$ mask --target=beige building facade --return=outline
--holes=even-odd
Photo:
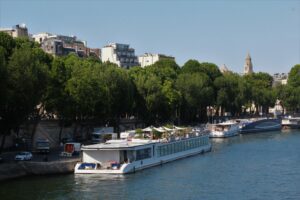
[[[16,25],[11,28],[0,28],[0,32],[4,32],[13,37],[13,38],[22,37],[27,37],[29,36],[28,31],[28,30],[25,24],[20,24]]]
[[[174,60],[175,62],[175,58],[171,56],[167,56],[163,54],[156,54],[146,53],[138,57],[138,61],[141,67],[143,68],[147,66],[152,65],[158,61],[160,60],[167,59]]]

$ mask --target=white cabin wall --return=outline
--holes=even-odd
[[[101,164],[102,164],[108,161],[118,161],[119,163],[120,156],[120,152],[118,151],[101,151],[101,153],[97,150],[93,150],[89,151],[84,151],[83,154],[83,162],[89,162],[93,163],[98,162]]]

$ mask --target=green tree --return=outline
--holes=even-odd
[[[104,75],[105,84],[108,88],[109,94],[109,98],[111,115],[115,118],[120,118],[121,115],[126,115],[126,114],[131,112],[132,108],[133,96],[133,84],[130,78],[127,70],[115,66],[111,66],[109,67],[105,67],[105,77]]]
[[[277,96],[283,101],[283,105],[287,108],[288,111],[293,112],[299,112],[300,108],[300,93],[299,95],[300,89],[300,64],[296,64],[296,65],[292,67],[289,73],[288,80],[288,82],[286,86],[281,86],[277,88]]]
[[[204,73],[204,69],[202,69],[200,63],[196,60],[188,60],[183,66],[181,70],[182,73],[191,73],[200,72]]]
[[[34,49],[28,48],[27,47],[14,50],[7,66],[7,84],[6,82],[7,89],[6,98],[4,103],[0,105],[1,115],[1,132],[4,136],[11,132],[11,130],[16,130],[27,119],[29,115],[33,113],[36,107],[40,102],[46,86],[48,77],[48,66],[39,59],[40,57],[35,53]],[[1,145],[1,151],[5,141],[5,137],[3,138]]]
[[[59,132],[59,142],[61,141],[61,137],[62,133],[65,123],[74,119],[75,112],[74,110],[73,101],[69,94],[67,93],[66,88],[67,81],[71,78],[71,69],[66,67],[63,58],[58,57],[53,60],[51,68],[50,73],[49,81],[47,86],[46,93],[43,99],[43,103],[46,109],[49,114],[51,113],[56,114],[59,120],[60,131]]]
[[[6,94],[7,90],[7,69],[5,55],[5,50],[1,45],[0,47],[0,105],[3,105],[6,100],[5,100],[7,96]],[[1,117],[1,113],[0,114]],[[1,109],[0,111],[1,112]]]
[[[288,85],[292,87],[300,87],[300,64],[298,64],[293,67],[292,68],[289,73],[288,80]]]
[[[222,74],[219,69],[217,65],[213,63],[204,62],[199,65],[203,68],[203,72],[208,75],[212,82],[218,77],[222,76]]]
[[[211,80],[212,81],[214,81],[217,77],[222,76],[222,75],[217,65],[214,65],[216,64],[206,62],[200,63],[196,60],[189,60],[183,65],[182,69],[182,73],[203,73],[207,75]]]
[[[80,120],[84,120],[96,115],[96,107],[98,107],[102,104],[101,109],[106,110],[105,105],[107,105],[108,97],[108,89],[105,85],[103,80],[104,78],[104,73],[98,68],[94,68],[81,66],[80,68],[74,68],[72,72],[71,78],[67,81],[66,90],[73,100],[76,112],[76,118]]]
[[[3,32],[0,32],[0,47],[2,47],[2,50],[0,51],[3,51],[4,57],[7,61],[9,57],[10,57],[12,53],[14,48],[15,48],[16,44],[15,40],[9,35]]]
[[[264,113],[268,113],[268,108],[272,106],[274,106],[276,99],[272,90],[272,85],[273,77],[266,73],[258,72],[260,73],[255,73],[248,75],[244,76],[249,85],[251,85],[251,99],[254,104],[255,104],[256,110],[256,114],[258,114],[259,110],[259,108],[261,105]]]
[[[152,65],[148,66],[144,69],[140,68],[132,68],[130,71],[130,75],[135,85],[137,94],[135,94],[136,100],[136,105],[138,105],[143,109],[137,109],[140,111],[145,111],[142,115],[146,121],[150,123],[157,122],[161,122],[170,120],[174,120],[176,117],[176,110],[178,107],[180,100],[180,94],[175,87],[175,83],[178,73],[180,69],[178,65],[172,60],[165,59],[160,61],[159,61]]]
[[[224,73],[223,76],[218,77],[214,82],[215,87],[217,90],[217,106],[219,106],[222,108],[221,112],[223,115],[224,109],[228,112],[231,112],[232,115],[239,115],[242,111],[242,106],[247,103],[247,85],[245,85],[245,81],[237,74],[230,72],[226,73]]]
[[[155,75],[160,78],[162,84],[163,84],[165,80],[175,80],[180,69],[179,67],[174,60],[166,59],[162,59],[164,60],[160,60],[152,65],[146,67],[145,70],[146,71]]]
[[[196,120],[198,115],[200,121],[206,121],[206,107],[211,104],[214,100],[214,90],[211,83],[210,79],[206,74],[200,73],[184,73],[180,74],[177,80],[177,87],[182,96],[183,100],[181,106],[182,120],[187,119],[187,121]]]
[[[150,122],[157,122],[158,120],[162,120],[160,116],[165,114],[164,112],[166,104],[166,100],[162,92],[162,85],[161,85],[159,77],[153,74],[149,73],[149,74],[140,75],[136,81],[136,85],[138,91],[145,101],[145,105],[147,110],[148,115],[146,120]]]

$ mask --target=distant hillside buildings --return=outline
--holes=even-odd
[[[138,56],[135,55],[135,49],[128,44],[115,43],[111,43],[105,46],[101,49],[97,48],[91,48],[87,47],[87,42],[80,40],[75,36],[68,36],[55,34],[44,32],[32,35],[28,34],[28,29],[25,24],[19,24],[21,25],[16,25],[11,28],[0,28],[0,32],[4,32],[10,35],[15,38],[20,37],[28,37],[41,45],[41,48],[46,52],[55,56],[64,56],[73,53],[81,57],[88,57],[92,56],[99,59],[103,62],[109,62],[114,63],[119,66],[127,69],[134,66],[139,66],[144,67],[152,65],[158,61],[165,59],[175,60],[175,57],[169,56],[162,54],[158,54],[146,53],[142,55]],[[287,83],[288,74],[282,73],[277,73],[273,75],[273,85],[283,84]],[[244,75],[253,73],[253,66],[250,54],[248,53],[245,59],[244,70]],[[219,68],[222,73],[230,72],[230,71],[225,64]]]
[[[77,39],[76,36],[72,36],[56,35],[49,33],[40,33],[32,36],[33,40],[41,44],[41,48],[46,52],[55,56],[62,56],[67,55],[70,53],[74,53],[80,57],[87,57],[92,56],[96,57],[100,60],[100,49],[95,48],[95,49],[87,47],[86,42]]]
[[[19,24],[21,25],[16,25],[11,28],[0,28],[0,32],[4,32],[8,34],[14,38],[21,37],[28,37],[28,35],[29,37],[28,30],[25,24]]]
[[[75,36],[71,36],[57,35],[49,33],[40,33],[32,35],[28,34],[28,29],[25,24],[19,24],[21,25],[16,25],[11,28],[0,28],[0,32],[4,32],[15,38],[20,37],[27,37],[32,40],[40,44],[42,49],[46,52],[55,56],[62,56],[70,54],[68,53],[73,53],[79,56],[80,57],[87,57],[92,56],[97,58],[100,59],[100,49],[87,47],[86,42],[84,41],[78,40]]]
[[[32,40],[40,44],[42,49],[46,52],[54,56],[65,56],[71,53],[73,53],[81,57],[87,57],[92,56],[102,60],[102,62],[109,62],[117,64],[119,67],[128,68],[135,66],[141,66],[143,67],[154,64],[156,62],[163,59],[170,59],[175,60],[175,57],[168,56],[161,54],[155,54],[147,53],[138,57],[135,54],[135,49],[130,47],[131,46],[127,44],[115,43],[111,43],[105,46],[101,49],[97,48],[91,48],[87,47],[86,41],[78,40],[76,36],[68,36],[55,34],[44,32],[31,35],[28,32],[28,30],[25,24],[16,25],[11,28],[0,28],[0,32],[5,32],[15,38],[20,37],[27,37]]]
[[[273,86],[280,85],[286,85],[287,83],[288,78],[288,74],[286,73],[275,73],[273,76]]]
[[[138,61],[141,67],[143,67],[143,68],[147,66],[152,65],[158,61],[161,60],[167,59],[174,60],[175,62],[175,58],[171,56],[167,56],[163,54],[157,54],[145,53],[145,54],[138,57]]]

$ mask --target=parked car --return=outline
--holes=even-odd
[[[31,152],[22,152],[18,153],[15,157],[15,160],[18,161],[31,160],[33,156]]]

